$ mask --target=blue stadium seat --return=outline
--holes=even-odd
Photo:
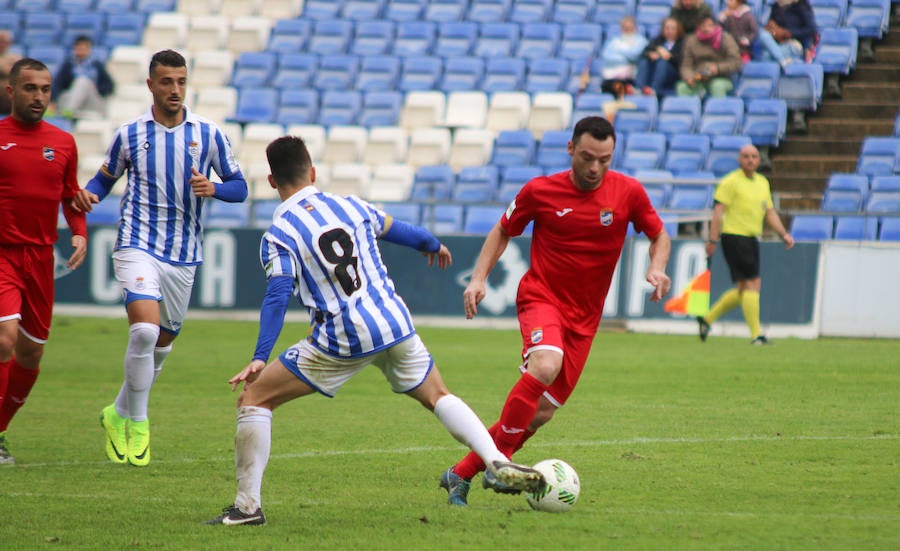
[[[626,96],[625,100],[635,105],[634,107],[625,107],[621,108],[616,112],[615,121],[615,126],[616,130],[624,133],[637,132],[649,132],[655,130],[658,116],[659,105],[656,96],[645,96],[633,95],[631,96]]]
[[[20,37],[16,37],[17,42],[28,47],[39,45],[51,45],[60,44],[62,33],[65,23],[64,14],[58,12],[30,11],[25,14]]]
[[[541,167],[534,165],[521,165],[517,166],[506,166],[501,172],[501,176],[499,186],[495,198],[498,201],[505,203],[512,201],[521,188],[529,181],[544,174]]]
[[[624,154],[621,160],[620,168],[630,172],[640,169],[655,169],[660,167],[665,159],[666,149],[666,137],[663,133],[645,132],[632,132],[627,135]]]
[[[459,0],[430,0],[425,9],[424,20],[439,22],[452,21],[459,21],[464,19],[466,9],[468,2],[464,2]]]
[[[319,20],[338,19],[343,2],[332,0],[305,0],[303,5],[302,16],[306,19]]]
[[[464,19],[468,21],[472,21],[482,23],[501,21],[507,20],[508,15],[511,5],[511,0],[471,0]],[[465,2],[456,1],[460,4],[465,4]]]
[[[900,163],[900,138],[872,136],[865,138],[862,144],[855,172],[869,176],[890,175],[894,173]]]
[[[834,190],[855,191],[859,192],[863,196],[867,195],[869,191],[869,178],[865,175],[853,173],[832,173],[829,177],[826,186],[826,191]]]
[[[614,100],[612,94],[600,92],[586,92],[576,95],[572,116],[572,121],[578,121],[587,116],[603,115],[603,105],[608,102]]]
[[[871,180],[870,191],[888,191],[895,192],[900,191],[900,174],[895,174],[893,175],[886,175],[874,176]]]
[[[0,30],[5,30],[10,32],[15,37],[19,36],[22,24],[22,17],[20,13],[15,11],[0,11]]]
[[[663,98],[657,120],[657,130],[669,136],[676,134],[694,133],[698,127],[701,118],[702,108],[700,97],[694,96],[668,96]]]
[[[176,0],[135,0],[134,9],[143,13],[148,14],[158,12],[171,12],[175,11],[176,4]]]
[[[411,56],[404,59],[402,72],[398,86],[399,90],[406,91],[429,90],[435,90],[443,72],[443,62],[439,57],[421,56]]]
[[[433,51],[434,55],[446,58],[460,56],[465,56],[470,55],[476,40],[478,36],[479,28],[478,24],[470,21],[452,21],[441,23],[438,27],[438,35],[434,45]]]
[[[483,57],[508,57],[513,55],[518,44],[520,32],[520,26],[515,23],[485,23],[481,25],[479,36],[474,47],[474,54]]]
[[[438,88],[445,92],[476,90],[480,89],[480,84],[483,78],[485,69],[485,64],[483,58],[472,56],[467,56],[463,57],[453,57],[445,59],[443,75]]]
[[[36,45],[28,48],[28,56],[43,62],[47,65],[51,75],[55,75],[68,54],[68,49],[62,46],[46,45]]]
[[[498,170],[496,166],[487,165],[478,167],[463,167],[457,177],[457,182],[453,189],[451,197],[453,201],[475,203],[486,203],[492,200],[498,187]]]
[[[395,23],[388,20],[377,20],[357,23],[355,34],[352,39],[349,49],[349,53],[364,56],[385,54],[393,49],[393,44],[395,32]]]
[[[571,132],[564,130],[557,131],[545,131],[538,144],[534,164],[541,166],[545,171],[558,169],[560,167],[571,165],[571,157],[568,152],[568,143],[571,137]]]
[[[442,235],[459,233],[462,231],[464,215],[464,208],[462,204],[446,203],[439,203],[432,205],[425,205],[423,209],[422,216],[423,225],[435,234]]]
[[[425,21],[405,21],[398,24],[396,29],[396,33],[392,54],[400,56],[426,56],[431,54],[436,37],[436,23]]]
[[[252,218],[251,225],[256,228],[263,229],[267,229],[272,225],[275,211],[282,202],[278,199],[257,199],[252,202],[251,208]]]
[[[389,202],[382,205],[382,210],[393,218],[414,225],[421,225],[421,204],[413,202]]]
[[[703,134],[673,134],[669,140],[670,144],[662,167],[677,174],[696,172],[704,167],[710,151],[710,137]]]
[[[858,39],[858,31],[852,27],[846,28],[826,28],[821,31],[819,41],[816,47],[815,61],[822,64],[825,73],[834,73],[849,75],[851,71],[855,69],[857,61]]]
[[[312,22],[308,19],[293,18],[295,19],[280,19],[275,22],[270,34],[267,50],[282,53],[299,53],[304,51],[308,40],[312,33]]]
[[[536,148],[536,143],[530,130],[505,130],[499,132],[494,142],[491,164],[503,167],[530,165],[533,161]]]
[[[272,52],[242,52],[236,60],[230,83],[237,88],[252,87],[262,87],[267,86],[275,71],[278,61],[278,55]]]
[[[712,187],[701,185],[679,185],[677,184],[673,186],[669,201],[668,208],[672,210],[685,210],[692,211],[705,210],[712,207]]]
[[[319,58],[316,54],[296,53],[281,53],[278,57],[278,65],[271,80],[271,86],[283,89],[293,89],[304,88],[309,86],[318,70]]]
[[[900,191],[871,191],[868,196],[863,210],[868,213],[884,214],[889,213],[900,213]]]
[[[58,0],[55,8],[59,11],[71,14],[72,13],[87,13],[92,11],[93,9],[94,0]],[[6,6],[3,6],[4,1],[0,1],[0,9],[6,9]]]
[[[877,239],[878,229],[878,219],[875,217],[851,216],[835,216],[834,239],[839,240],[853,240],[860,241]]]
[[[277,115],[279,97],[278,96],[278,90],[271,88],[261,88],[250,87],[239,90],[238,100],[235,115],[230,119],[243,124],[248,123],[263,123],[274,122]]]
[[[746,111],[742,128],[740,133],[750,137],[754,145],[778,147],[785,135],[787,127],[787,106],[785,101],[779,98],[768,99],[758,98],[750,100],[746,105]]]
[[[421,19],[425,7],[428,3],[428,0],[387,0],[383,14],[385,18],[398,22],[417,21]]]
[[[228,202],[217,200],[205,202],[204,219],[204,225],[209,228],[237,228],[249,226],[251,220],[249,203],[243,202]]]
[[[900,137],[900,113],[897,113],[899,114],[895,117],[892,135],[896,137]]]
[[[657,29],[661,28],[661,23],[663,19],[669,15],[671,8],[671,3],[660,3],[650,2],[643,0],[637,4],[635,12],[635,19],[638,26],[648,29]]]
[[[666,208],[668,204],[672,188],[671,184],[667,184],[645,183],[642,174],[643,171],[639,171],[635,176],[638,180],[642,182],[644,188],[654,208],[658,210]]]
[[[87,224],[91,226],[105,225],[106,226],[117,225],[120,220],[120,214],[122,197],[117,195],[109,195],[104,200],[99,203],[94,205],[91,211],[86,214]]]
[[[45,115],[44,118],[45,121],[69,133],[73,133],[74,127],[74,122],[72,119],[64,117],[60,115],[56,115],[50,116]]]
[[[754,98],[774,98],[778,92],[778,85],[781,75],[781,67],[776,61],[751,61],[744,64],[733,95],[748,100]]]
[[[480,235],[486,234],[498,223],[506,208],[505,206],[475,205],[471,205],[466,210],[465,222],[462,233]]]
[[[401,67],[401,58],[394,56],[363,56],[356,81],[356,89],[366,92],[395,90],[396,89]]]
[[[548,20],[550,16],[552,7],[554,3],[553,0],[515,0],[508,15],[508,21],[519,23],[539,22]]]
[[[529,59],[556,57],[560,42],[561,32],[559,24],[538,22],[539,23],[526,23],[521,25],[521,30],[519,42],[514,56]]]
[[[364,94],[362,109],[359,116],[359,124],[363,126],[396,126],[398,123],[403,104],[403,93],[392,90],[385,90],[381,91],[369,91]]]
[[[524,90],[532,94],[540,92],[553,92],[565,89],[565,86],[568,82],[570,70],[570,61],[560,58],[537,58],[528,61],[528,70],[525,77]]]
[[[819,29],[823,29],[843,27],[848,9],[848,0],[810,0],[813,9],[816,26]]]
[[[385,0],[348,0],[344,2],[341,12],[341,19],[347,19],[369,23],[376,21],[382,20],[385,6]]]
[[[114,12],[107,14],[106,23],[106,30],[102,38],[102,44],[110,48],[121,45],[136,45],[141,43],[146,19],[145,15],[141,13],[122,13]]]
[[[591,20],[593,4],[597,4],[594,14],[601,9],[600,3],[593,0],[557,0],[554,4],[551,19],[553,21],[567,24],[589,22]]]
[[[100,44],[106,23],[106,16],[101,13],[86,11],[66,13],[65,18],[65,26],[62,37],[62,45],[73,45],[76,37],[83,36],[87,36],[92,39],[93,44]]]
[[[738,159],[739,155],[739,150],[745,145],[752,143],[751,138],[747,136],[739,136],[717,135],[712,137],[711,142],[710,152],[707,158],[705,169],[713,172],[717,177],[721,177],[739,167]]]
[[[822,212],[858,212],[862,204],[863,195],[857,191],[843,190],[826,190],[823,196],[821,207]]]
[[[846,19],[845,26],[856,28],[860,37],[880,39],[888,32],[891,0],[853,0],[849,6]]]
[[[440,201],[449,199],[456,181],[456,177],[452,168],[448,165],[429,165],[420,167],[416,172],[411,193],[411,199],[418,200],[429,200],[431,199]]]
[[[358,56],[352,55],[326,55],[319,58],[319,65],[316,73],[313,77],[313,86],[321,91],[340,90],[349,90],[353,88],[358,70],[359,62]]]
[[[318,124],[323,126],[346,125],[354,125],[362,107],[362,93],[355,90],[329,90],[322,93],[321,100],[320,111]]]
[[[884,241],[900,241],[900,217],[882,217],[881,219],[878,239]]]
[[[744,101],[738,97],[713,97],[706,100],[700,122],[698,132],[710,135],[732,135],[739,131],[742,127],[744,111]]]
[[[283,88],[280,93],[279,105],[276,117],[276,122],[285,126],[293,124],[314,124],[318,121],[320,96],[318,91],[303,87]]]
[[[343,54],[347,52],[353,35],[353,22],[348,20],[326,19],[315,20],[313,27],[313,31],[308,41],[307,52],[318,54],[324,56]]]
[[[824,81],[824,67],[819,63],[814,62],[810,63],[791,63],[784,68],[784,74],[779,78],[777,96],[785,100],[789,109],[796,110],[815,111],[822,100]]]
[[[44,12],[52,10],[54,8],[55,0],[15,0],[14,2],[13,9],[22,12]]]
[[[618,25],[623,16],[634,16],[636,7],[636,0],[597,0],[595,8],[590,16],[589,20],[605,26],[611,24]],[[577,0],[576,4],[582,4],[585,0]]]
[[[486,63],[485,77],[482,83],[482,90],[488,93],[499,91],[518,91],[523,89],[526,70],[526,63],[523,59],[508,57],[488,57]]]
[[[822,215],[799,214],[795,215],[791,223],[790,234],[797,241],[826,241],[832,239],[834,221],[832,216]]]
[[[117,14],[132,13],[134,9],[135,0],[97,0],[94,10],[100,12],[111,14]],[[140,14],[143,16],[146,14]]]
[[[586,65],[599,55],[599,49],[603,39],[602,27],[598,24],[592,23],[569,23],[564,25],[562,38],[557,55],[564,58],[579,62]]]

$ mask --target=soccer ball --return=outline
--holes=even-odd
[[[526,493],[526,499],[530,506],[537,511],[558,513],[570,510],[576,502],[580,493],[580,483],[578,475],[574,468],[567,463],[559,459],[548,459],[535,464],[534,468],[543,474],[547,483],[543,492]]]

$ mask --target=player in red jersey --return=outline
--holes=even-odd
[[[11,116],[0,120],[0,257],[0,464],[13,464],[5,433],[10,421],[26,399],[39,373],[39,365],[49,333],[54,296],[54,244],[57,239],[57,223],[60,204],[73,235],[71,243],[74,250],[66,265],[71,269],[77,268],[85,258],[87,241],[85,213],[77,212],[70,204],[78,190],[76,145],[72,135],[42,120],[51,98],[51,75],[45,63],[25,57],[14,64],[4,93],[10,97],[12,108]]]
[[[639,181],[609,170],[615,145],[615,132],[610,122],[602,117],[586,117],[577,123],[567,149],[572,158],[571,170],[533,179],[525,185],[487,237],[464,295],[465,314],[470,319],[477,314],[477,306],[486,294],[486,279],[513,236],[520,235],[529,223],[534,221],[530,267],[519,283],[517,299],[518,318],[523,341],[521,377],[508,394],[499,421],[489,430],[500,450],[510,457],[566,402],[579,379],[599,325],[605,301],[624,242],[629,222],[650,238],[650,264],[645,279],[655,288],[650,298],[658,302],[669,292],[670,280],[665,271],[672,243]],[[472,477],[485,468],[478,456],[471,454],[442,474],[440,485],[449,492],[449,504],[465,506]],[[483,486],[504,493],[518,493],[485,473]]]

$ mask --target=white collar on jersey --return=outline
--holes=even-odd
[[[286,210],[312,195],[321,192],[314,185],[310,185],[301,189],[284,201],[276,208],[275,213],[276,217],[281,215]]]
[[[181,124],[187,123],[196,125],[199,121],[198,117],[191,111],[187,105],[183,105],[182,108],[184,111],[184,118]],[[152,104],[143,115],[138,119],[144,122],[154,121],[152,110]],[[182,125],[180,124],[172,128],[177,128]]]

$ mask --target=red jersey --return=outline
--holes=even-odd
[[[570,181],[571,170],[531,180],[522,188],[501,219],[502,225],[512,237],[521,234],[530,221],[534,221],[530,267],[519,283],[517,299],[519,305],[531,301],[552,302],[569,315],[572,329],[580,333],[595,334],[614,272],[623,247],[629,222],[653,239],[664,227],[640,182],[617,172],[607,171],[599,187],[591,191],[581,191]]]
[[[85,213],[76,213],[68,204],[79,189],[77,178],[77,149],[72,135],[45,121],[34,124],[24,124],[10,116],[0,120],[0,245],[51,245],[56,242],[59,207],[62,201],[65,215],[73,234],[87,236]]]

